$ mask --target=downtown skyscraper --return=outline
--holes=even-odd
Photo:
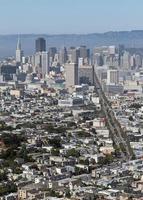
[[[35,48],[36,52],[39,52],[46,51],[46,40],[43,38],[37,38],[35,42]]]

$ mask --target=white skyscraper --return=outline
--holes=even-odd
[[[67,63],[65,66],[66,80],[66,88],[69,88],[78,84],[78,64],[72,63]]]
[[[140,68],[142,65],[142,61],[141,56],[137,54],[135,57],[135,64],[137,68]]]
[[[40,73],[41,73],[41,52],[37,52],[34,56],[34,66],[36,67],[33,68],[33,72]]]
[[[23,51],[21,49],[21,43],[19,37],[18,39],[16,51],[16,62],[21,62],[22,61]]]
[[[44,76],[47,75],[49,72],[49,65],[48,52],[44,51],[46,52],[42,52],[41,55],[41,63],[42,73],[42,77],[46,77]]]
[[[78,58],[78,67],[80,67],[84,65],[84,59],[82,58]]]
[[[127,70],[130,69],[130,57],[131,57],[129,52],[125,51],[122,57],[122,68]]]
[[[45,74],[46,76],[49,72],[49,59],[48,52],[44,51],[42,52],[37,52],[35,55],[35,63],[34,61],[35,65],[35,69],[34,71],[42,75],[43,78],[45,78]]]
[[[111,55],[115,55],[116,51],[116,47],[114,46],[109,46],[109,54]]]

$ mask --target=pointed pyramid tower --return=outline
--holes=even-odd
[[[22,61],[22,55],[23,53],[21,49],[21,43],[19,35],[18,37],[16,49],[16,62],[19,63]]]
[[[21,44],[20,37],[18,35],[17,47],[16,49],[19,50],[21,50]]]

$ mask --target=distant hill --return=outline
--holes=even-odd
[[[143,46],[143,30],[138,30],[134,31],[130,31],[110,32],[103,33],[83,34],[70,34],[54,35],[40,34],[42,35],[34,34],[25,34],[21,35],[22,47],[25,53],[25,55],[30,55],[34,53],[35,45],[35,39],[38,37],[44,37],[47,41],[47,48],[55,46],[55,47],[59,48],[63,46],[68,46],[66,47],[72,46],[76,46],[85,45],[89,48],[93,48],[97,46],[106,45],[114,45],[123,44],[128,48],[142,48]],[[0,58],[1,58],[9,56],[13,56],[15,55],[15,51],[17,40],[18,35],[0,35]]]

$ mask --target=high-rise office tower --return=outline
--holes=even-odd
[[[54,62],[58,64],[59,62],[59,54],[57,52],[54,57]]]
[[[37,73],[42,75],[42,78],[45,78],[45,74],[46,76],[49,72],[49,59],[48,52],[44,51],[42,52],[37,52],[35,55],[35,69],[33,71]]]
[[[116,69],[111,69],[107,70],[107,84],[110,85],[115,85],[119,84],[119,71]]]
[[[98,66],[103,66],[104,64],[104,56],[100,53],[95,53],[93,56],[93,65]]]
[[[122,65],[123,69],[127,69],[126,70],[130,69],[130,57],[131,57],[129,52],[125,51],[122,57]]]
[[[42,64],[41,63],[41,52],[37,52],[34,56],[34,66],[35,66],[33,70],[33,72],[40,73],[41,73]]]
[[[79,57],[85,59],[85,58],[89,58],[90,54],[89,56],[90,52],[89,49],[86,48],[86,46],[80,46],[79,49]]]
[[[90,51],[90,50],[85,47],[87,46],[80,46],[78,49],[79,53],[79,57],[82,58],[83,58],[83,64],[87,65],[88,63],[89,65]]]
[[[52,57],[53,61],[54,59],[55,55],[57,52],[57,48],[55,47],[50,47],[49,50],[49,57]]]
[[[84,64],[84,59],[83,58],[79,58],[78,61],[78,67],[82,67]]]
[[[100,46],[102,47],[98,47],[94,48],[92,57],[93,61],[92,60],[93,65],[98,66],[102,66],[108,64],[105,62],[107,62],[109,55],[110,57],[109,51],[109,47],[107,46]]]
[[[46,50],[46,40],[43,38],[38,38],[35,43],[36,50],[35,59],[35,70],[38,74],[42,75],[42,78],[46,78],[45,77],[49,72],[49,56],[47,51]]]
[[[115,55],[116,51],[116,47],[114,46],[109,46],[109,54],[111,55]]]
[[[70,49],[68,51],[68,61],[71,63],[78,63],[79,53],[79,49],[78,49],[74,47],[70,47]]]
[[[59,61],[61,65],[66,63],[67,61],[67,56],[68,58],[67,54],[67,50],[66,47],[64,47],[60,49],[59,56]]]
[[[66,88],[69,88],[78,84],[78,64],[72,63],[67,63],[65,66],[66,81]]]
[[[87,65],[82,65],[84,66],[80,66],[78,70],[78,78],[79,84],[84,84],[93,85],[94,83],[94,67],[91,65],[85,66]]]
[[[37,39],[36,40],[35,44],[36,52],[38,52],[46,51],[46,40],[43,38],[39,38]]]
[[[119,43],[118,50],[118,54],[120,54],[122,56],[124,52],[125,48],[125,46],[120,44]]]
[[[120,67],[121,65],[122,67],[122,57],[125,49],[124,45],[119,45],[118,50],[119,58],[118,62]]]
[[[50,47],[49,50],[49,64],[51,67],[54,61],[55,56],[57,52],[57,48],[55,47]]]
[[[21,43],[19,37],[18,40],[16,50],[16,62],[21,62],[22,61],[23,51],[21,49]]]
[[[142,65],[142,60],[141,55],[137,54],[136,56],[135,54],[135,62],[136,68],[140,68]]]
[[[42,77],[45,78],[45,77],[49,72],[49,58],[48,60],[49,56],[48,58],[48,52],[42,52],[41,55],[41,66],[42,70],[41,68]]]
[[[135,55],[132,55],[130,58],[130,63],[131,69],[134,69],[136,64],[135,61]]]

